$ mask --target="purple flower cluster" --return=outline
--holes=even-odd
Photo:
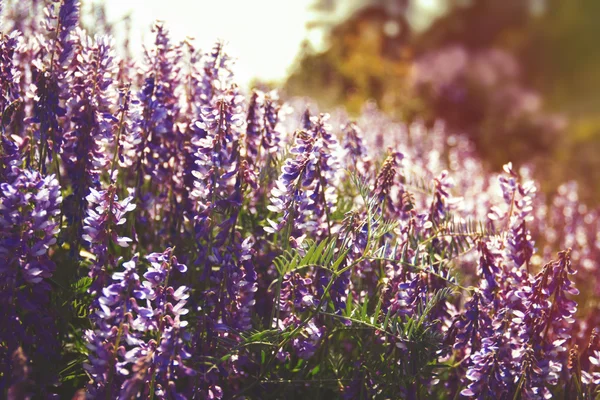
[[[117,57],[109,36],[89,37],[79,24],[79,2],[67,0],[47,4],[26,0],[10,3],[4,19],[11,32],[0,35],[0,108],[2,128],[0,155],[0,397],[72,397],[75,392],[94,398],[208,399],[293,397],[538,399],[556,397],[592,399],[600,387],[599,305],[600,211],[580,203],[575,184],[564,184],[552,198],[538,193],[527,169],[506,165],[502,174],[486,173],[471,141],[443,127],[417,120],[409,125],[390,119],[369,102],[357,120],[351,122],[344,111],[323,115],[304,99],[279,98],[276,92],[246,91],[236,85],[230,56],[221,42],[203,53],[191,39],[175,41],[161,22],[154,25],[154,39],[141,60]],[[420,65],[418,84],[431,84],[434,95],[462,102],[460,80],[470,58],[457,53],[448,67]],[[493,52],[477,62],[478,79],[496,87],[497,74],[513,75],[509,61]],[[41,25],[35,12],[47,8]]]
[[[297,132],[294,147],[289,151],[294,157],[286,160],[276,186],[272,191],[271,205],[268,210],[284,214],[278,223],[269,220],[271,227],[266,228],[267,232],[273,232],[281,230],[284,226],[288,227],[291,237],[300,237],[302,231],[304,235],[314,232],[318,235],[333,234],[336,230],[329,215],[336,210],[337,194],[336,188],[341,178],[341,169],[340,165],[341,147],[335,137],[331,132],[331,128],[326,122],[329,117],[323,114],[318,117],[311,117],[309,130]]]
[[[86,198],[89,205],[88,214],[84,221],[83,233],[83,239],[90,243],[92,248],[92,253],[96,258],[93,266],[90,272],[90,277],[95,279],[95,286],[103,286],[106,280],[107,272],[114,268],[116,259],[111,254],[109,249],[111,245],[116,245],[127,248],[132,240],[127,237],[119,236],[116,230],[118,226],[123,225],[126,221],[125,214],[132,211],[137,207],[131,203],[132,197],[119,201],[117,196],[115,186],[111,185],[107,190],[97,191],[92,188],[90,193]]]
[[[65,78],[71,87],[70,96],[66,103],[70,120],[69,129],[65,131],[63,138],[62,156],[67,174],[73,189],[72,201],[75,205],[74,209],[69,209],[66,214],[77,235],[81,236],[87,204],[87,198],[92,188],[98,189],[100,185],[100,175],[108,167],[109,159],[105,147],[114,140],[113,125],[115,121],[113,113],[116,100],[114,88],[114,75],[116,71],[112,39],[107,37],[88,38],[84,32],[79,32],[75,45],[77,50],[70,67],[73,72]]]
[[[16,169],[13,181],[0,183],[0,310],[0,336],[2,343],[0,350],[2,369],[0,369],[0,391],[10,386],[11,366],[10,358],[19,347],[35,360],[43,356],[54,361],[58,357],[59,345],[53,335],[56,331],[53,313],[49,305],[51,290],[50,280],[56,267],[48,250],[56,243],[56,236],[59,231],[58,217],[62,198],[57,179],[52,175],[44,177],[37,172]],[[38,377],[40,386],[51,383],[54,377],[47,373]]]
[[[0,70],[0,80],[2,83],[2,94],[0,97],[0,109],[4,115],[6,109],[11,103],[19,98],[19,84],[21,77],[21,72],[16,66],[15,59],[17,55],[20,40],[20,36],[19,32],[15,31],[7,35],[3,35],[0,39],[0,62],[2,66]],[[4,125],[6,121],[2,121],[3,129],[3,133],[5,129]]]
[[[187,287],[181,286],[175,290],[168,280],[176,277],[175,271],[182,273],[188,269],[172,255],[172,249],[168,249],[163,253],[153,253],[146,257],[150,265],[142,282],[137,272],[138,256],[123,264],[124,271],[112,274],[112,282],[102,290],[95,320],[96,329],[87,331],[86,338],[90,351],[89,362],[85,367],[93,379],[88,391],[97,397],[131,398],[140,395],[166,399],[180,396],[175,384],[177,379],[196,374],[193,370],[185,366],[184,361],[191,357],[185,342],[190,340],[185,328],[188,323],[180,318],[189,312],[185,307],[189,295]]]

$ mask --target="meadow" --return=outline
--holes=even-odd
[[[183,399],[325,399],[597,399],[600,395],[600,215],[578,200],[577,183],[565,182],[552,197],[541,193],[527,166],[516,168],[507,160],[502,173],[488,173],[468,137],[447,133],[443,123],[398,122],[368,102],[354,121],[341,110],[323,114],[307,99],[281,99],[277,91],[241,90],[236,83],[226,45],[200,50],[192,40],[172,41],[167,26],[157,22],[152,31],[154,41],[139,58],[117,56],[117,43],[108,35],[89,36],[81,27],[77,0],[33,1],[16,2],[4,10],[0,38],[0,110],[2,129],[0,153],[0,398]]]

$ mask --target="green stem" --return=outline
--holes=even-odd
[[[114,347],[113,356],[110,367],[107,381],[108,383],[106,393],[106,400],[110,400],[112,397],[112,384],[114,376],[114,371],[116,367],[117,353],[120,343],[123,331],[123,322],[121,322],[119,326],[118,332]],[[123,314],[124,317],[124,311]]]
[[[153,374],[152,379],[150,384],[149,395],[149,399],[152,400],[154,399],[155,389],[154,390],[156,378],[156,371],[153,371]]]
[[[325,188],[326,188],[324,184],[320,166],[318,168],[319,180],[319,184],[321,188],[321,196],[326,216],[328,232],[329,237],[333,236],[332,235],[331,230],[331,222],[328,205],[326,200],[325,193]]]

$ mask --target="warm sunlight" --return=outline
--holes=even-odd
[[[143,31],[146,38],[150,37],[149,28],[155,19],[165,20],[175,39],[182,39],[188,36],[195,37],[203,48],[209,47],[216,39],[224,39],[229,45],[229,51],[238,59],[237,76],[240,83],[245,83],[254,77],[267,80],[282,80],[286,75],[287,69],[293,62],[298,52],[299,46],[306,34],[305,25],[310,15],[309,8],[312,0],[296,0],[290,1],[268,0],[247,1],[227,0],[214,1],[204,0],[107,0],[106,4],[109,20],[116,20],[131,11],[133,19],[133,30],[132,47],[137,48]]]
[[[0,0],[0,399],[284,400],[547,400],[600,400],[600,47],[599,0]]]

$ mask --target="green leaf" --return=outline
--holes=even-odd
[[[349,248],[345,250],[342,253],[333,264],[331,267],[331,270],[335,272],[337,272],[341,263],[345,260],[347,255],[350,250]]]
[[[71,284],[71,288],[75,293],[80,294],[85,294],[91,285],[93,281],[92,278],[88,277],[84,277]]]
[[[309,376],[313,376],[317,374],[320,370],[320,365],[318,365],[312,369],[309,373]]]

